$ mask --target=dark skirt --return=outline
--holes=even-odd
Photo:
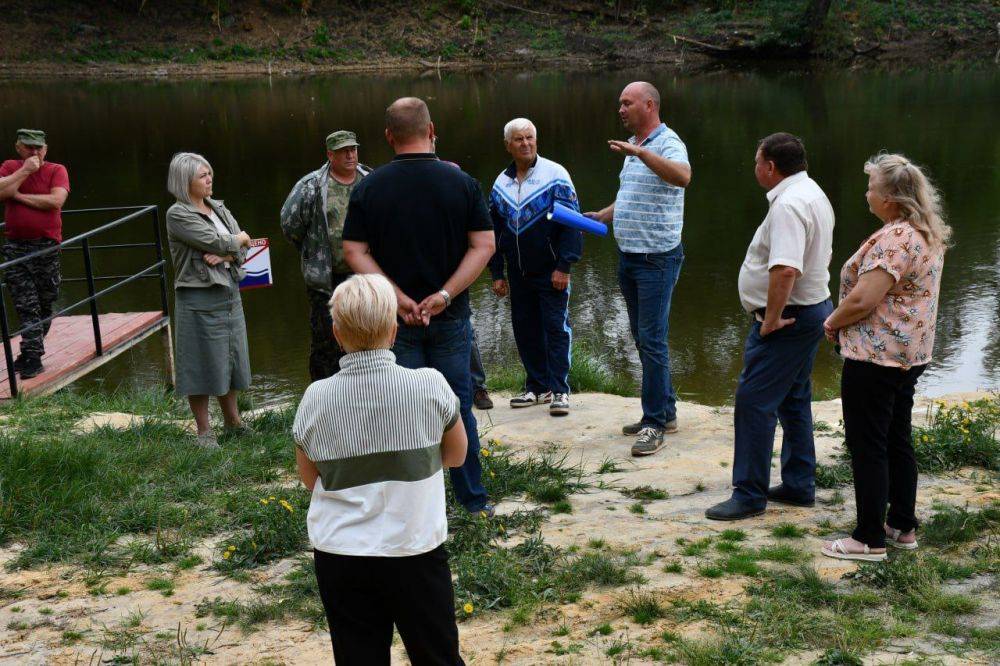
[[[203,288],[180,287],[175,290],[176,383],[175,392],[179,395],[203,395],[222,396],[233,390],[242,390],[249,387],[251,378],[246,327],[240,293],[235,283],[228,287],[219,285]]]

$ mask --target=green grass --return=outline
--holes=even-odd
[[[970,511],[967,507],[947,506],[937,506],[937,511],[921,526],[920,540],[929,545],[947,546],[969,542],[986,533],[1000,533],[1000,503],[995,503],[977,511]]]
[[[668,562],[663,565],[662,570],[667,573],[679,574],[683,572],[683,564],[679,561],[674,560]]]
[[[579,344],[574,344],[572,352],[572,361],[569,377],[569,383],[573,392],[598,392],[631,397],[637,395],[635,381],[628,375],[611,371],[603,355],[594,352]],[[487,386],[491,391],[518,392],[523,390],[525,378],[523,368],[515,364],[491,367],[487,369]]]
[[[726,529],[719,534],[719,538],[724,541],[735,542],[743,541],[747,538],[747,534],[743,530],[737,529]]]
[[[994,397],[948,406],[941,406],[934,414],[930,424],[924,427],[914,427],[913,440],[919,470],[923,473],[950,471],[972,466],[994,471],[1000,470],[1000,398]]]
[[[704,554],[708,549],[712,542],[712,537],[707,537],[691,542],[684,538],[679,538],[676,543],[682,547],[681,553],[686,556],[698,556]]]
[[[245,439],[227,441],[222,450],[212,451],[197,447],[192,436],[169,421],[150,420],[125,430],[104,428],[85,434],[72,433],[72,425],[88,412],[130,410],[164,419],[186,416],[180,401],[157,394],[115,395],[105,399],[64,392],[53,397],[21,401],[3,409],[14,427],[4,427],[0,441],[0,545],[18,539],[28,545],[9,566],[26,567],[46,563],[75,561],[100,567],[127,562],[161,563],[186,556],[192,540],[228,529],[240,528],[252,521],[250,497],[242,497],[238,489],[277,482],[292,473],[291,441],[288,433],[293,411],[274,413],[257,419],[253,424],[259,434]],[[308,500],[305,491],[297,488],[292,493],[300,504]],[[147,540],[125,540],[130,545],[118,545],[125,535],[147,536]]]
[[[789,523],[782,523],[772,528],[771,533],[773,537],[786,539],[801,538],[807,534],[806,530],[796,525]]]
[[[665,609],[655,594],[651,591],[635,588],[629,590],[618,600],[616,605],[619,611],[629,616],[638,624],[649,624],[665,616]]]
[[[647,485],[624,489],[620,492],[627,497],[638,500],[645,501],[654,501],[667,499],[670,495],[667,492]]]

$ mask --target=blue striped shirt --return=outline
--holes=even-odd
[[[658,253],[670,251],[680,243],[683,223],[684,199],[684,188],[670,185],[658,176],[636,156],[630,156],[625,159],[620,175],[620,186],[615,203],[613,222],[615,238],[622,253]],[[689,164],[686,145],[675,132],[662,123],[640,145],[666,159]],[[637,138],[633,136],[628,140],[635,144]]]

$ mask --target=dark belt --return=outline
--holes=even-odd
[[[809,305],[786,305],[782,311],[782,316],[786,318],[793,315],[796,315],[804,309],[814,307],[823,303],[829,299],[824,299],[824,301]],[[762,318],[764,318],[766,314],[766,307],[755,310],[750,314],[758,315]]]

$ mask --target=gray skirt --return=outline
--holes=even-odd
[[[203,288],[179,287],[175,291],[176,384],[175,393],[179,395],[203,395],[222,396],[232,391],[249,388],[251,378],[246,328],[240,292],[234,283],[230,288],[219,285]]]

